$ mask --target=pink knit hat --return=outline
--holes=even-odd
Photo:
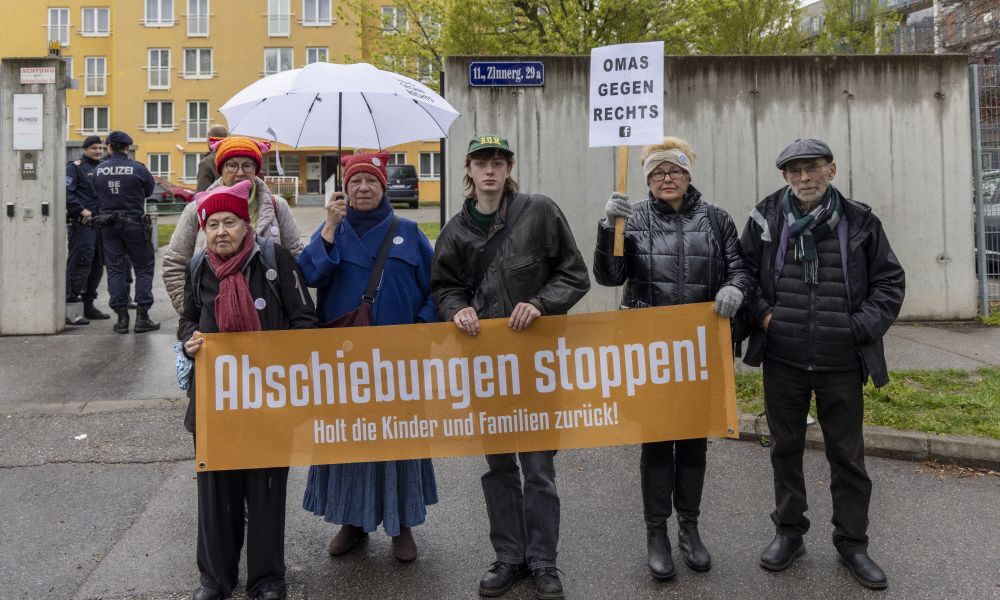
[[[231,186],[221,186],[196,194],[195,199],[197,205],[199,224],[203,230],[208,217],[218,212],[232,212],[245,221],[250,222],[250,217],[248,203],[250,192],[253,182],[249,180],[243,180]]]

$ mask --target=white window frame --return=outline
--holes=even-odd
[[[266,76],[294,68],[294,51],[293,47],[272,47],[264,49],[264,57],[263,74]],[[268,71],[268,55],[273,52],[277,53],[276,60],[277,70],[273,71]],[[282,58],[285,53],[287,50],[287,68],[282,68]]]
[[[81,26],[80,35],[87,37],[106,37],[110,35],[110,7],[83,7],[81,10]],[[94,25],[94,30],[87,30],[87,13],[91,11]],[[105,17],[104,29],[102,31],[99,16],[102,12]]]
[[[333,22],[332,5],[332,0],[302,0],[302,26],[309,27],[331,26]],[[320,15],[322,6],[325,6],[327,15],[325,19]],[[311,5],[315,7],[315,16],[310,20]]]
[[[290,0],[267,0],[268,4],[268,10],[267,14],[268,24],[268,37],[290,37],[291,23]]]
[[[81,124],[80,133],[86,135],[107,135],[110,131],[110,110],[108,106],[81,106]],[[97,127],[99,121],[98,117],[102,109],[106,116],[106,126],[103,130]],[[86,129],[87,115],[88,110],[92,112],[92,119],[94,127]]]
[[[420,152],[420,155],[418,163],[418,175],[421,180],[439,180],[441,176],[440,169],[440,152],[427,151],[429,152]],[[430,172],[424,172],[423,170],[424,164],[424,156],[429,156],[429,160]],[[435,171],[434,158],[437,154],[437,168]]]
[[[174,0],[142,0],[144,11],[144,26],[149,27],[170,27],[175,24],[174,13]],[[153,1],[156,5],[156,15],[150,15],[149,10],[149,3]],[[169,7],[169,12],[163,9]]]
[[[407,31],[408,29],[407,13],[405,9],[393,6],[381,6],[382,24],[382,32],[388,34]]]
[[[168,180],[170,179],[170,153],[161,153],[157,152],[147,154],[147,165],[151,175]],[[166,170],[163,169],[163,161],[165,161]]]
[[[187,79],[209,79],[213,77],[214,73],[214,55],[213,48],[197,47],[199,48],[184,48],[183,78]],[[207,72],[201,72],[201,58],[204,53],[207,53],[209,58],[209,66]],[[188,56],[190,52],[194,52],[196,69],[194,72],[188,70]]]
[[[48,20],[47,24],[48,40],[50,42],[54,40],[58,41],[61,47],[68,47],[70,44],[70,37],[69,32],[71,27],[70,14],[70,9],[67,7],[53,7],[48,9]],[[65,18],[59,18],[53,19],[54,14]]]
[[[181,178],[184,183],[193,183],[197,182],[197,174],[199,165],[201,161],[206,155],[206,153],[184,153],[184,169],[182,178]],[[193,157],[193,166],[189,163]]]
[[[406,164],[406,152],[390,152],[389,157],[388,165],[397,165]]]
[[[174,131],[174,125],[173,100],[154,100],[152,101],[145,101],[143,114],[144,124],[144,131],[149,132],[170,132]],[[157,123],[151,123],[148,118],[150,105],[157,105]],[[168,109],[169,119],[169,123],[164,125],[164,109]]]
[[[208,37],[210,29],[210,0],[187,0],[187,37]],[[198,31],[196,26],[193,31],[193,26],[204,23],[204,32]],[[205,7],[204,14],[201,14],[197,7],[203,2]]]
[[[172,63],[171,49],[167,48],[149,48],[147,52],[147,87],[151,90],[166,90],[171,88],[171,80],[170,76]],[[166,66],[163,66],[161,62],[154,62],[154,53],[157,57],[162,59],[164,52],[166,57]],[[159,82],[154,85],[154,74],[159,74]]]
[[[207,131],[209,127],[208,121],[210,116],[209,103],[207,100],[188,100],[186,103],[186,138],[188,142],[199,141],[207,141]],[[205,105],[204,117],[200,118],[192,118],[192,107],[196,105]],[[199,136],[197,129],[193,132],[197,135],[192,136],[192,127],[197,128],[200,126],[203,128],[203,134]]]
[[[85,56],[84,83],[84,96],[103,96],[107,94],[107,57],[103,56]],[[92,64],[95,68],[98,64],[103,67],[99,73],[95,73]]]
[[[66,75],[68,79],[72,80],[73,78],[74,60],[72,56],[67,56],[63,55],[65,56],[60,56],[66,65]]]
[[[329,62],[329,47],[306,47],[306,60],[305,64],[309,64],[317,62]],[[322,54],[322,60],[318,55]]]
[[[425,57],[417,57],[417,80],[425,84],[433,83],[435,79],[434,76],[435,72],[433,60]],[[424,73],[425,69],[428,73]]]

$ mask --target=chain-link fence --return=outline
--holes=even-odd
[[[974,199],[976,206],[975,214],[977,271],[980,283],[979,298],[981,315],[1000,310],[1000,65],[970,65],[971,96],[972,100]]]

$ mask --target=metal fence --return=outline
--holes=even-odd
[[[264,181],[272,192],[282,197],[292,206],[296,206],[299,193],[299,177],[295,176],[264,176]]]
[[[977,274],[979,278],[979,301],[981,314],[1000,311],[1000,65],[970,65],[970,83],[971,87],[974,194],[975,212]]]

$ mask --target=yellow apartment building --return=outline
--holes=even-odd
[[[208,150],[206,132],[212,123],[227,123],[217,109],[239,90],[266,75],[320,61],[344,62],[345,57],[367,57],[355,27],[339,20],[333,0],[31,0],[6,13],[5,33],[0,43],[0,56],[15,57],[46,56],[50,40],[55,40],[77,88],[67,90],[67,140],[80,141],[92,134],[104,135],[116,129],[128,132],[134,139],[137,159],[145,163],[154,174],[193,189],[198,162]],[[298,176],[298,193],[322,193],[322,183],[335,171],[337,148],[296,149],[280,145],[284,176]],[[440,193],[440,145],[436,139],[389,148],[394,163],[414,164],[420,177],[421,201],[437,201]],[[273,151],[265,161],[264,175],[278,176]]]

